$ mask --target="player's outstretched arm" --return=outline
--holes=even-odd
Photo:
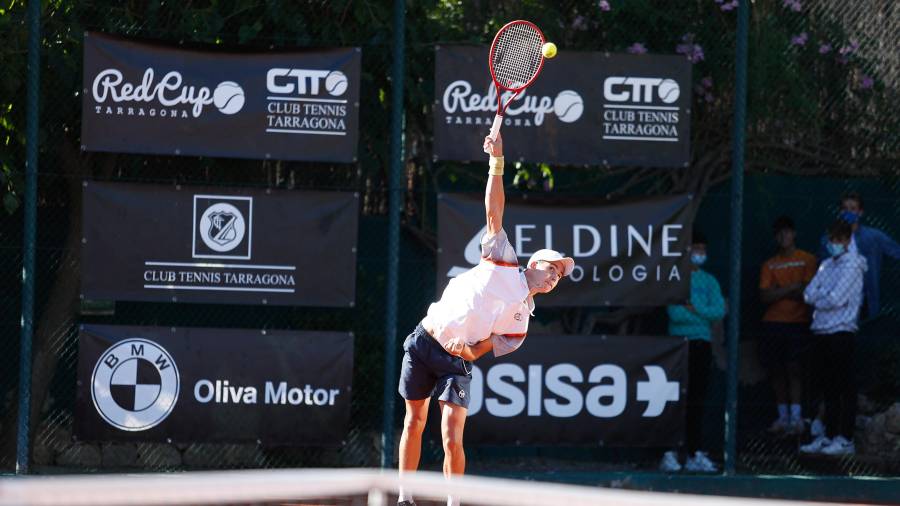
[[[486,153],[490,155],[490,165],[485,197],[487,228],[486,237],[491,237],[499,232],[502,227],[502,221],[505,204],[505,198],[503,182],[503,168],[504,164],[502,138],[498,132],[496,140],[486,137],[483,148]]]

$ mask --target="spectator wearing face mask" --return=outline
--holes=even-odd
[[[814,310],[811,330],[815,335],[813,347],[816,358],[817,373],[821,379],[825,406],[825,422],[826,434],[801,447],[802,453],[818,453],[835,456],[856,453],[852,439],[855,426],[856,408],[856,388],[853,370],[853,360],[858,321],[863,298],[864,275],[867,270],[867,260],[851,248],[852,227],[840,218],[829,227],[827,249],[830,256],[822,262],[815,276],[804,291],[804,299]]]
[[[880,313],[880,274],[884,254],[896,259],[900,259],[900,245],[881,230],[861,224],[864,214],[864,203],[860,194],[856,192],[847,192],[840,198],[840,218],[851,226],[852,234],[848,249],[863,256],[866,260],[868,268],[864,276],[864,310],[862,315],[864,319],[873,319]],[[821,243],[820,258],[828,258],[827,246],[829,239],[827,235],[822,237]]]
[[[765,262],[761,268],[759,285],[760,299],[766,306],[762,321],[758,352],[761,364],[767,369],[777,403],[777,417],[769,429],[774,434],[801,434],[804,428],[801,405],[803,392],[801,364],[807,353],[809,345],[810,308],[803,302],[803,290],[816,273],[817,263],[815,256],[796,247],[796,230],[793,222],[788,216],[780,216],[773,224],[774,237],[777,248],[776,254]]]
[[[689,379],[687,412],[686,444],[687,458],[684,465],[685,471],[717,473],[718,468],[701,448],[703,432],[702,423],[707,386],[712,359],[711,342],[711,325],[725,316],[725,305],[719,284],[713,276],[700,267],[707,261],[707,241],[701,233],[694,230],[691,249],[690,301],[683,305],[672,305],[667,307],[669,319],[669,334],[673,336],[683,336],[689,340]],[[676,451],[668,451],[664,455],[659,469],[668,472],[675,472],[682,469]]]

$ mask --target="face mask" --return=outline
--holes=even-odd
[[[708,257],[704,254],[692,254],[691,257],[691,262],[695,265],[699,266],[703,265],[706,261]]]
[[[835,257],[841,255],[844,251],[844,244],[840,243],[829,242],[827,246],[828,251],[831,256]]]
[[[847,223],[851,225],[856,224],[859,219],[859,214],[855,212],[845,210],[840,213],[840,218]]]

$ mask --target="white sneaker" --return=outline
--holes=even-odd
[[[660,463],[659,467],[660,471],[667,472],[678,472],[682,470],[682,466],[678,461],[677,455],[675,451],[666,451],[663,456]]]
[[[831,444],[821,449],[822,454],[833,456],[850,455],[855,454],[855,446],[853,442],[848,440],[842,436],[837,436],[831,443]]]
[[[813,454],[820,453],[822,449],[828,446],[832,443],[830,439],[824,436],[819,436],[811,442],[805,445],[800,446],[800,453]]]
[[[826,435],[825,426],[823,422],[817,418],[811,422],[810,427],[810,434],[814,440],[820,437],[824,437]]]
[[[708,457],[707,452],[696,451],[693,457],[688,458],[685,464],[685,470],[692,472],[714,473],[718,472],[718,468]]]

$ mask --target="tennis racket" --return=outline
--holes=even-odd
[[[497,93],[498,108],[490,132],[491,139],[495,140],[502,124],[505,112],[510,103],[535,80],[542,68],[544,60],[542,53],[542,47],[545,41],[542,33],[533,23],[523,20],[517,20],[506,24],[497,32],[492,43],[489,56],[489,68]],[[503,91],[511,92],[510,97],[503,103]]]

